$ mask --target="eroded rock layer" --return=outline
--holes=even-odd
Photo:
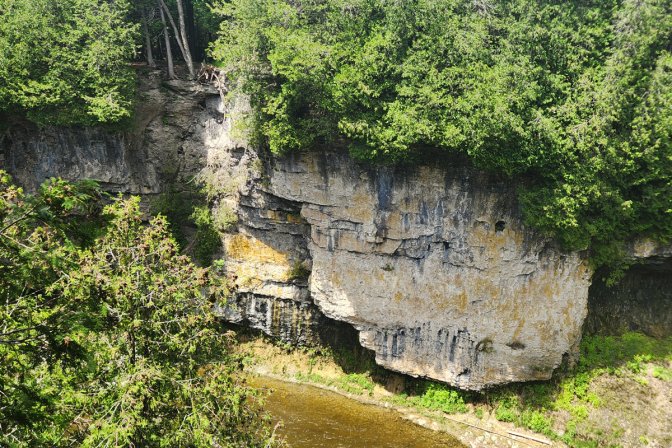
[[[376,362],[395,371],[437,379],[467,389],[479,389],[497,384],[548,378],[566,357],[575,356],[585,315],[591,273],[584,259],[577,253],[567,254],[522,225],[516,203],[514,185],[459,163],[438,167],[371,167],[356,163],[345,152],[329,151],[264,158],[249,149],[234,157],[234,151],[223,151],[209,176],[237,184],[236,195],[224,194],[229,206],[238,208],[238,230],[225,238],[226,270],[237,291],[246,299],[230,304],[229,316],[286,339],[297,331],[279,331],[268,316],[283,314],[289,300],[297,310],[312,302],[328,317],[354,325],[362,345],[376,352]],[[266,300],[269,296],[281,300],[272,304]]]
[[[357,165],[345,153],[321,152],[273,160],[261,184],[264,194],[301,204],[296,226],[308,227],[307,252],[285,250],[275,231],[251,235],[239,234],[230,238],[228,247],[240,247],[242,237],[250,241],[247,254],[227,251],[235,272],[241,270],[241,263],[262,262],[249,268],[249,272],[270,272],[264,261],[272,264],[285,261],[285,281],[296,264],[312,264],[308,291],[311,299],[327,317],[350,323],[359,330],[361,345],[375,351],[378,364],[404,373],[434,378],[463,388],[477,389],[501,383],[548,378],[565,356],[575,354],[584,318],[591,273],[580,255],[563,253],[522,225],[516,206],[514,186],[460,164],[442,167],[396,168],[373,168]],[[259,287],[267,287],[269,278],[282,283],[283,278],[270,276]],[[285,223],[282,215],[272,215]]]

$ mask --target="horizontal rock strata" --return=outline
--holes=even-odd
[[[584,259],[577,253],[565,253],[521,224],[513,185],[460,163],[439,167],[374,168],[358,164],[344,152],[320,152],[269,158],[264,162],[249,148],[244,155],[221,163],[215,177],[241,179],[238,200],[238,232],[225,237],[226,268],[236,290],[247,298],[232,304],[234,320],[244,320],[270,334],[278,334],[268,317],[259,315],[250,304],[271,296],[282,301],[263,309],[268,316],[283,312],[271,309],[288,300],[314,304],[329,318],[349,323],[359,331],[360,344],[376,353],[376,362],[392,370],[440,380],[465,389],[478,389],[508,382],[547,379],[563,360],[576,354],[585,315],[591,273]]]

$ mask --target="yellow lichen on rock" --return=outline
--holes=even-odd
[[[289,261],[288,254],[279,251],[259,240],[253,237],[241,234],[236,234],[225,240],[225,249],[227,258],[232,259],[243,260],[249,263],[272,263],[291,267]]]

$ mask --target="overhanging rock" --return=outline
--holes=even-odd
[[[315,152],[281,158],[269,157],[263,164],[258,154],[246,149],[247,164],[224,163],[219,175],[238,179],[245,172],[238,199],[239,232],[226,237],[227,271],[240,294],[314,303],[327,317],[352,324],[359,332],[361,345],[374,351],[378,364],[396,371],[443,381],[461,388],[475,390],[510,382],[548,379],[565,358],[577,355],[592,272],[580,253],[567,253],[522,224],[513,185],[460,163],[439,167],[373,168],[356,163],[344,152]],[[248,308],[249,322],[258,320]]]

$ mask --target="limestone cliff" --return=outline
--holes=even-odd
[[[0,165],[10,172],[16,181],[32,192],[46,179],[57,176],[70,180],[95,179],[108,191],[147,195],[152,195],[182,187],[194,177],[206,163],[204,146],[213,139],[212,127],[217,128],[215,135],[221,136],[221,113],[215,109],[220,106],[219,96],[212,96],[213,90],[199,84],[176,81],[162,82],[160,72],[154,71],[139,78],[139,96],[132,126],[124,131],[105,128],[39,126],[20,119],[10,119],[6,130],[0,133]]]
[[[377,363],[393,370],[434,378],[466,389],[478,389],[495,384],[548,378],[565,356],[575,354],[585,316],[591,273],[580,254],[566,254],[522,225],[516,206],[514,186],[460,164],[442,167],[374,168],[358,165],[342,152],[318,152],[271,159],[265,171],[241,193],[239,233],[226,237],[227,270],[245,299],[239,302],[241,317],[258,315],[259,298],[272,297],[294,302],[298,313],[302,304],[312,302],[328,317],[352,324],[359,331],[361,344],[375,351]],[[309,280],[305,284],[294,275],[302,267],[311,267]],[[232,176],[223,170],[219,176]]]
[[[592,272],[582,254],[561,252],[552,241],[523,226],[517,204],[514,183],[476,170],[462,161],[413,167],[373,167],[354,162],[346,152],[335,149],[276,157],[250,147],[235,124],[242,103],[224,106],[217,95],[202,86],[180,82],[163,83],[151,78],[145,82],[133,132],[124,133],[90,129],[43,129],[15,124],[0,140],[5,166],[23,184],[34,188],[42,179],[56,174],[70,179],[95,178],[110,190],[151,195],[186,187],[195,177],[207,183],[214,217],[235,215],[223,237],[225,270],[236,293],[221,313],[230,321],[243,323],[293,343],[312,343],[332,319],[348,323],[358,331],[361,345],[374,351],[378,363],[392,370],[432,378],[471,390],[509,382],[547,379],[564,360],[575,357],[587,311]],[[642,244],[636,256],[665,258],[669,256]]]

